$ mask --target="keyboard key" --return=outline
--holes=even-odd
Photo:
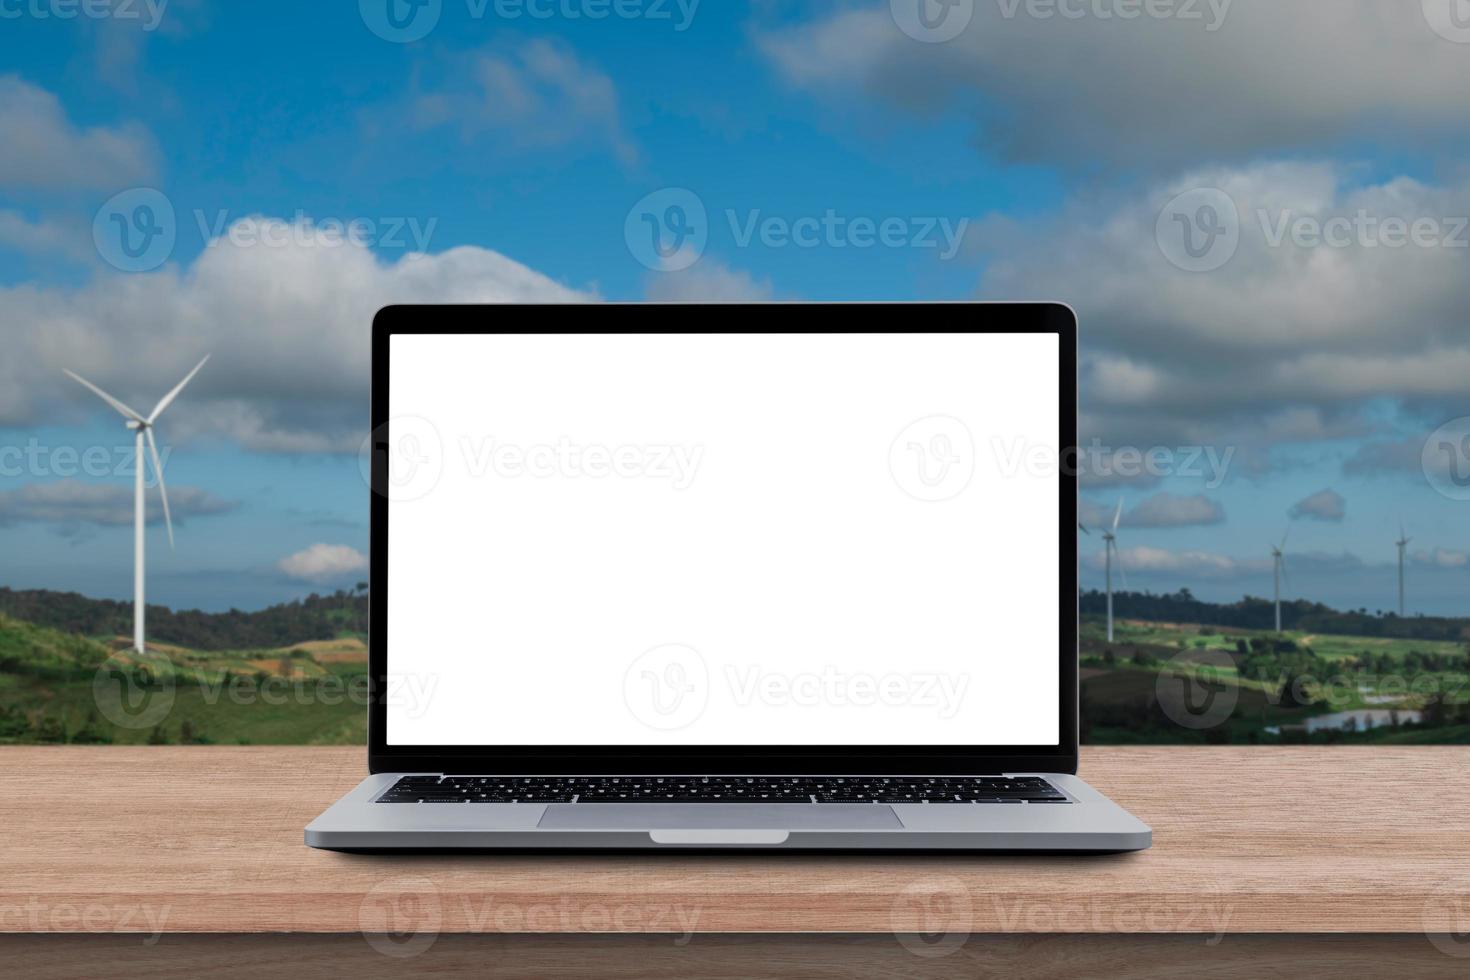
[[[579,803],[602,802],[637,803],[752,803],[891,804],[904,805],[959,804],[1067,803],[1071,802],[1041,777],[720,777],[716,776],[522,777],[414,775],[402,777],[377,800],[384,803]]]

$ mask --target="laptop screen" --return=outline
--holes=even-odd
[[[386,743],[391,746],[666,745],[1056,745],[1059,741],[1060,338],[1054,334],[392,335],[389,342],[387,444]]]

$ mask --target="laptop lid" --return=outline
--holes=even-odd
[[[1075,772],[1077,758],[1075,316],[1061,305],[963,304],[691,306],[669,305],[387,307],[374,320],[372,432],[362,457],[371,492],[371,771],[479,771],[512,774]]]

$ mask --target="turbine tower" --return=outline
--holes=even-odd
[[[145,568],[145,489],[144,456],[145,442],[159,486],[164,516],[171,548],[173,544],[172,526],[161,461],[152,430],[157,419],[209,359],[207,354],[181,381],[158,402],[150,414],[145,417],[74,372],[64,369],[64,373],[96,394],[125,418],[126,428],[134,431],[136,447],[134,521],[135,529],[134,646],[136,652],[145,653],[144,632],[145,601],[144,596]]]
[[[1116,540],[1116,534],[1119,524],[1124,501],[1120,498],[1110,529],[1104,531],[1105,555],[1106,606],[1107,610],[1107,642],[1111,643],[1114,639],[1114,622],[1112,576],[1112,567],[1113,557],[1117,549]]]
[[[1281,584],[1285,577],[1284,554],[1284,548],[1289,535],[1290,527],[1289,525],[1279,545],[1270,547],[1273,561],[1275,592],[1275,632],[1279,635],[1282,631],[1281,602]]]
[[[1400,521],[1400,538],[1395,542],[1398,553],[1398,583],[1399,615],[1401,619],[1405,616],[1405,564],[1406,548],[1412,539],[1406,536],[1402,521]]]

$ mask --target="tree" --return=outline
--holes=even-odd
[[[1437,693],[1426,701],[1421,712],[1422,724],[1428,727],[1437,727],[1445,724],[1447,719],[1446,702],[1443,693]]]
[[[1313,675],[1288,667],[1283,668],[1279,698],[1281,706],[1287,708],[1310,706],[1313,702],[1305,690],[1304,682]]]

